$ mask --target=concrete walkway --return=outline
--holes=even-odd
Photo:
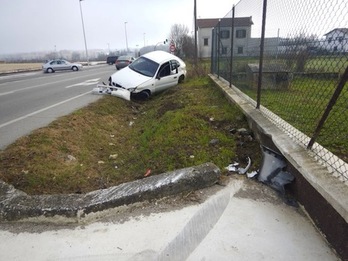
[[[249,180],[242,176],[232,176],[225,187],[216,185],[190,193],[186,197],[170,196],[170,198],[118,207],[89,215],[77,225],[72,224],[60,225],[43,223],[40,219],[31,221],[2,223],[0,233],[0,260],[160,260],[307,260],[339,260],[323,238],[300,209],[286,205],[272,189],[253,180]]]

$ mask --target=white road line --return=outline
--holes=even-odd
[[[0,96],[2,96],[14,93],[16,91],[10,91],[8,92],[0,93]]]
[[[34,86],[27,87],[20,89],[8,92],[0,93],[0,96],[2,96],[15,93],[20,91],[32,89],[44,86],[49,84],[53,84],[61,82],[59,81],[54,81],[56,82],[47,83]],[[86,81],[71,85],[65,87],[65,88],[69,88],[77,86],[90,85],[95,85],[99,82],[100,78],[96,78],[94,79],[86,80]]]
[[[84,86],[95,85],[99,82],[100,78],[97,78],[93,79],[87,80],[83,82],[82,82],[67,86],[64,88],[69,88],[77,86]]]
[[[90,93],[91,93],[91,91],[87,91],[89,92],[84,93],[60,102],[47,107],[41,109],[33,112],[29,114],[23,116],[7,122],[0,125],[0,128],[2,128],[9,125],[19,121],[35,115],[50,109],[68,102],[81,97]]]

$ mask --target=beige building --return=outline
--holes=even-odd
[[[225,54],[227,55],[230,51],[231,42],[231,38],[232,18],[223,18],[221,19],[214,18],[210,19],[197,19],[198,56],[201,58],[207,58],[211,56],[212,47],[213,31],[213,27],[220,30],[221,43],[221,47],[220,51],[222,55]],[[251,26],[253,23],[251,17],[236,17],[234,21],[234,54],[242,56],[247,55],[248,51],[249,42],[251,38]]]

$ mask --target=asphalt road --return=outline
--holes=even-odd
[[[115,67],[112,66],[106,65],[100,65],[85,67],[81,70],[77,72],[68,71],[49,74],[45,74],[41,72],[35,72],[15,74],[0,77],[0,150],[4,149],[10,144],[20,137],[28,134],[35,129],[45,126],[59,117],[70,113],[77,109],[85,106],[90,103],[95,101],[102,96],[92,94],[91,90],[95,87],[97,83],[106,82],[110,75],[115,72]]]

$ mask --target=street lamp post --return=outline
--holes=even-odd
[[[125,26],[125,33],[126,41],[126,45],[127,55],[128,53],[128,45],[127,32],[127,27],[126,26],[127,22],[124,22]]]
[[[88,52],[86,38],[84,24],[82,9],[81,5],[81,1],[82,1],[84,0],[79,0],[79,4],[80,8],[81,17],[83,32],[84,39],[85,49],[87,61],[87,65],[89,65],[89,61]]]

